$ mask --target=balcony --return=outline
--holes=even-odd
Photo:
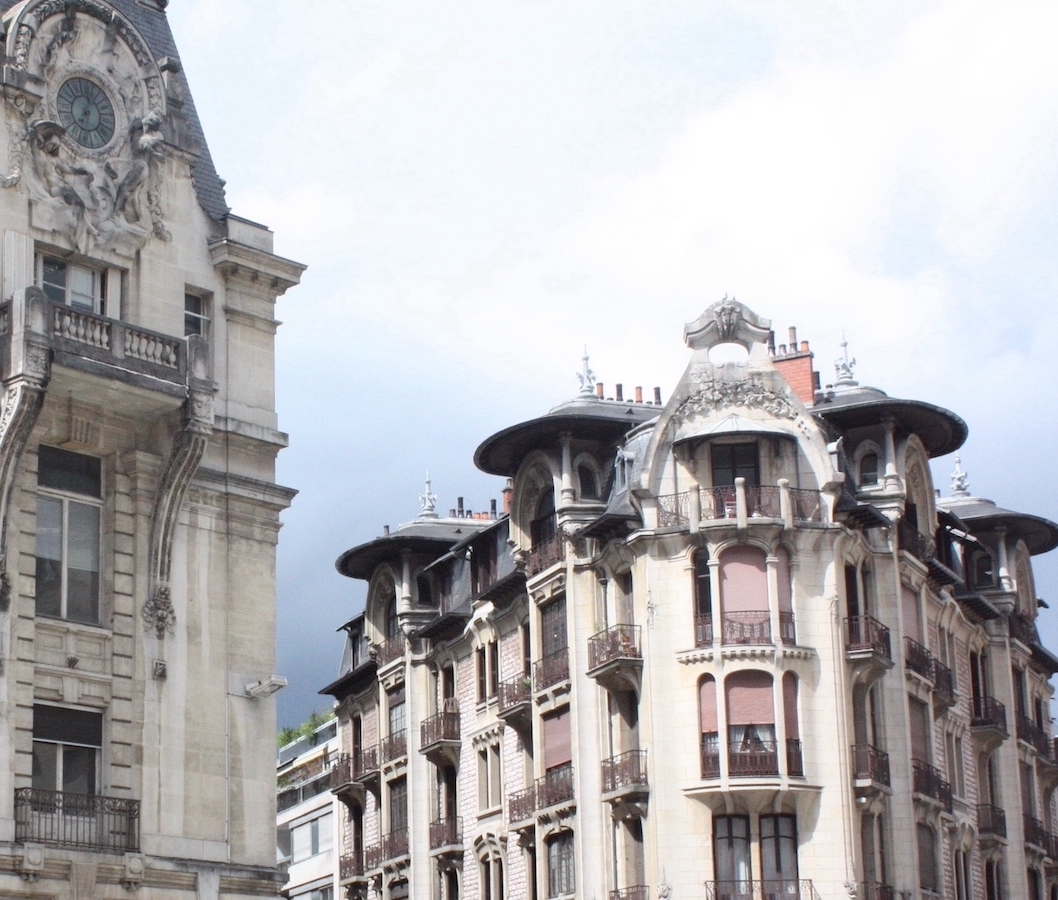
[[[990,804],[978,804],[977,809],[978,832],[981,839],[990,838],[1007,838],[1007,829],[1004,809]]]
[[[1032,816],[1025,814],[1023,818],[1024,838],[1026,844],[1038,849],[1044,856],[1053,857],[1055,840],[1053,836],[1047,831],[1044,823]]]
[[[619,624],[592,636],[588,640],[589,669],[587,674],[608,690],[618,692],[631,690],[638,692],[643,662],[640,644],[640,627],[635,625]]]
[[[728,881],[705,882],[707,900],[815,900],[816,894],[812,881],[808,879],[791,879],[762,881],[750,880]]]
[[[934,706],[943,710],[949,709],[955,704],[956,700],[954,674],[952,670],[934,658],[933,662]]]
[[[904,518],[897,520],[897,544],[899,549],[909,554],[922,563],[927,564],[933,556],[933,539],[919,532],[916,527]]]
[[[788,506],[790,521],[820,522],[824,519],[820,492],[813,490],[789,488],[784,482],[777,486],[732,485],[692,489],[688,491],[657,496],[658,528],[686,528],[697,516],[700,522],[720,522],[737,520],[740,512],[740,504],[744,504],[746,519],[785,519],[787,515],[784,506]]]
[[[382,840],[365,848],[365,869],[369,871],[380,868],[386,863],[409,855],[409,835],[407,827],[395,830],[384,836]]]
[[[711,647],[714,640],[714,632],[712,616],[699,615],[695,617],[695,646],[700,648],[703,647]]]
[[[1017,738],[1033,747],[1037,752],[1038,756],[1050,761],[1054,759],[1054,743],[1047,733],[1030,718],[1022,714],[1016,717],[1016,726]]]
[[[609,900],[649,900],[649,887],[642,885],[609,891]]]
[[[365,880],[366,870],[364,864],[364,858],[362,853],[358,853],[351,855],[344,855],[339,858],[339,878],[342,885]]]
[[[566,559],[566,543],[563,535],[557,534],[547,540],[540,543],[531,548],[528,554],[526,564],[526,577],[532,578]]]
[[[1030,649],[1039,642],[1037,631],[1033,621],[1027,617],[1012,611],[1007,620],[1009,633],[1011,638],[1018,641]]]
[[[420,727],[420,746],[419,751],[435,764],[449,763],[454,765],[458,761],[461,742],[460,713],[456,712],[440,712],[424,720]]]
[[[454,856],[462,857],[463,850],[462,817],[453,816],[431,822],[429,832],[430,848],[432,852],[440,854],[450,854]]]
[[[801,740],[796,739],[787,739],[786,744],[786,774],[789,776],[800,777],[804,777],[803,753]]]
[[[1009,736],[1007,729],[1007,723],[1005,707],[1000,701],[988,696],[971,697],[971,724],[972,734],[983,750],[989,751],[993,749]]]
[[[754,740],[752,741],[731,742],[728,749],[728,760],[729,774],[733,777],[762,777],[778,775],[778,745],[776,741],[768,740]]]
[[[382,764],[392,763],[407,755],[407,734],[405,730],[400,730],[382,740],[379,745],[379,759]]]
[[[933,675],[933,658],[928,649],[909,637],[905,637],[905,665],[907,670],[913,672],[931,682]]]
[[[856,796],[869,797],[882,793],[891,786],[890,775],[889,757],[887,753],[869,744],[856,744],[851,747],[853,763],[853,774]]]
[[[15,792],[15,843],[32,842],[69,848],[123,853],[139,851],[139,800],[52,791],[30,788],[17,788]]]
[[[890,885],[877,882],[865,882],[863,885],[863,900],[895,900],[895,889]]]
[[[512,681],[499,683],[498,696],[497,716],[513,727],[521,731],[528,731],[531,727],[531,684],[528,677],[523,676]]]
[[[363,753],[358,754],[343,754],[339,756],[331,770],[330,790],[350,809],[354,805],[362,807],[364,803]]]
[[[552,807],[571,803],[574,798],[574,787],[573,768],[572,764],[566,764],[552,769],[536,782],[536,795],[538,810],[542,810]]]
[[[647,751],[643,750],[631,750],[602,761],[601,768],[603,799],[612,802],[616,800],[628,800],[645,797],[649,792],[646,764]]]
[[[727,612],[721,614],[721,623],[722,645],[771,645],[772,641],[770,612],[766,609],[749,611]]]
[[[393,662],[403,657],[405,652],[405,642],[403,636],[398,636],[379,644],[372,646],[370,651],[379,669],[381,669]]]
[[[703,779],[719,778],[721,774],[719,745],[719,735],[715,732],[701,734],[701,770]]]
[[[860,677],[867,682],[873,681],[893,666],[889,628],[870,616],[861,615],[845,618],[845,657],[860,673]]]
[[[508,800],[508,821],[511,828],[516,829],[533,825],[537,806],[536,801],[536,789],[535,784],[528,788],[510,793]]]
[[[568,648],[563,648],[534,663],[533,668],[533,678],[534,690],[539,692],[569,679],[569,663]]]
[[[912,759],[913,781],[913,792],[921,796],[940,803],[949,814],[953,810],[951,784],[945,780],[941,772],[923,761]]]

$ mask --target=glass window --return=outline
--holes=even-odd
[[[537,504],[533,521],[530,526],[530,532],[531,544],[534,548],[546,543],[556,536],[557,530],[554,495],[552,489],[546,489]]]
[[[868,452],[861,458],[859,466],[859,482],[861,486],[864,486],[877,484],[878,480],[879,459],[877,453],[872,452]]]
[[[185,336],[198,335],[208,338],[208,328],[210,320],[208,313],[208,302],[205,297],[185,292],[184,331]]]
[[[748,889],[751,868],[750,853],[749,818],[744,816],[716,816],[713,821],[714,825],[713,830],[714,864],[716,881],[729,884],[735,893]]]
[[[549,897],[556,897],[573,893],[575,889],[574,854],[574,833],[566,831],[554,836],[547,843],[548,857]]]
[[[938,891],[938,881],[936,851],[936,838],[933,829],[927,825],[919,823],[916,827],[919,861],[919,881],[921,889],[933,892]]]
[[[389,830],[391,833],[406,830],[408,826],[408,812],[407,803],[408,799],[407,788],[407,781],[405,777],[401,777],[390,782],[389,789],[389,812],[390,826]]]
[[[542,643],[543,655],[546,657],[568,648],[565,597],[560,597],[541,609]]]
[[[796,882],[798,877],[797,856],[796,819],[790,815],[766,815],[760,817],[760,838],[762,875],[764,881]]]
[[[759,466],[757,445],[752,443],[747,444],[716,444],[711,447],[712,481],[714,487],[735,485],[735,478],[743,477],[747,487],[759,486]]]
[[[71,306],[82,311],[105,314],[104,301],[106,290],[106,272],[71,263],[55,257],[40,255],[37,259],[37,284],[53,302]]]
[[[40,615],[93,624],[99,623],[100,554],[100,506],[98,502],[88,503],[65,494],[76,494],[97,498],[101,492],[99,460],[50,447],[41,447],[38,456],[38,485],[42,489],[37,500],[36,565],[36,613]]]
[[[90,795],[97,793],[98,762],[102,741],[102,716],[97,713],[35,704],[34,709],[32,784],[33,789]]]
[[[292,862],[296,863],[331,850],[333,830],[332,813],[329,812],[310,821],[297,825],[290,829],[291,851]]]

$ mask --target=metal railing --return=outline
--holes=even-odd
[[[588,638],[589,670],[593,670],[612,661],[621,659],[638,660],[642,658],[640,647],[640,626],[625,624],[617,624]]]
[[[638,885],[617,890],[610,891],[609,896],[609,900],[649,900],[649,887],[644,885]]]
[[[794,645],[796,642],[795,623],[793,611],[780,611],[778,615],[779,620],[780,642],[786,645]]]
[[[878,882],[865,882],[863,885],[863,900],[895,900],[895,889],[890,885]]]
[[[533,681],[535,690],[542,690],[569,678],[569,659],[568,648],[564,648],[548,655],[533,664]]]
[[[714,638],[713,619],[711,615],[699,615],[695,617],[695,647],[704,647],[712,645]]]
[[[522,677],[512,681],[500,683],[498,693],[498,710],[501,715],[508,712],[515,707],[531,700],[531,685],[527,677]]]
[[[899,549],[909,553],[921,562],[926,563],[933,555],[933,539],[919,532],[916,527],[903,517],[897,521],[897,544]]]
[[[1013,612],[1007,618],[1010,637],[1030,647],[1037,643],[1039,639],[1036,628],[1031,619],[1019,613]]]
[[[867,651],[887,660],[891,660],[890,632],[888,628],[870,616],[864,615],[847,617],[845,621],[846,653]]]
[[[28,788],[15,789],[15,843],[33,842],[50,845],[119,852],[137,852],[139,848],[140,805],[138,800]]]
[[[710,488],[700,488],[700,497],[702,518],[715,520],[730,519],[736,518],[737,512],[737,494],[734,486],[721,486]]]
[[[407,754],[407,734],[405,730],[401,730],[381,740],[379,747],[379,755],[382,763],[387,763],[399,759]]]
[[[1016,718],[1016,726],[1017,738],[1033,746],[1039,755],[1049,760],[1053,759],[1054,743],[1051,737],[1032,719],[1020,713]]]
[[[913,781],[913,792],[938,800],[948,812],[952,812],[952,792],[950,784],[939,770],[918,759],[912,759]]]
[[[647,785],[646,750],[631,750],[602,761],[601,767],[602,783],[602,792],[607,793],[612,792],[624,787]]]
[[[528,820],[534,817],[536,809],[536,789],[535,784],[520,791],[511,792],[508,799],[508,820],[511,824]]]
[[[746,610],[748,611],[727,612],[721,613],[722,644],[727,645],[767,645],[772,643],[771,619],[769,610]]]
[[[778,743],[773,740],[755,740],[751,741],[730,742],[728,749],[728,760],[729,774],[734,777],[747,777],[777,775],[779,771],[778,764]]]
[[[664,495],[660,495],[656,498],[658,505],[658,524],[660,528],[676,527],[688,524],[689,520],[689,491]]]
[[[859,780],[869,780],[875,783],[890,786],[890,770],[888,753],[868,744],[855,744],[852,748],[854,779]]]
[[[531,548],[528,554],[526,564],[526,577],[532,577],[565,559],[566,555],[566,546],[564,538],[560,533]]]
[[[753,517],[781,518],[780,490],[777,486],[747,486],[745,490],[748,516]]]
[[[573,764],[566,764],[552,769],[536,782],[536,790],[538,809],[543,809],[570,801],[574,798]]]
[[[720,751],[719,736],[717,732],[701,734],[701,770],[703,779],[716,778],[720,777]]]
[[[381,668],[403,656],[405,652],[405,642],[403,636],[398,636],[372,647],[375,661],[378,667]]]
[[[430,824],[429,837],[431,850],[436,850],[442,847],[451,846],[458,846],[462,844],[462,818],[457,816],[436,820]]]
[[[1043,822],[1028,814],[1024,814],[1023,819],[1024,836],[1025,842],[1041,849],[1046,855],[1051,856],[1053,839]]]
[[[947,706],[953,705],[955,701],[955,681],[954,674],[951,668],[934,658],[933,663],[933,678],[934,690],[937,701]]]
[[[362,853],[358,853],[351,855],[344,855],[340,857],[339,864],[339,876],[341,881],[346,881],[354,878],[363,877],[365,873],[364,859]]]
[[[978,804],[977,811],[978,832],[983,835],[992,835],[1004,838],[1008,836],[1004,809],[990,804]]]
[[[732,881],[714,881],[705,883],[707,900],[780,900],[815,900],[816,896],[812,881],[807,879],[770,880],[760,881],[747,879]]]
[[[994,728],[1007,734],[1007,724],[1005,706],[1001,702],[989,696],[972,697],[971,710],[971,726],[979,728],[985,727]]]
[[[905,667],[927,679],[932,680],[933,670],[933,658],[928,649],[913,639],[905,636]]]
[[[420,746],[424,748],[443,741],[460,742],[460,714],[456,712],[440,712],[424,720],[420,727],[421,737]]]
[[[791,488],[789,490],[793,515],[795,520],[820,522],[823,518],[823,509],[820,492],[815,490]]]
[[[786,774],[789,776],[803,777],[804,773],[803,755],[802,742],[798,739],[788,738],[786,741]]]

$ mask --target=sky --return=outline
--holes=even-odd
[[[687,362],[682,326],[727,294],[771,320],[781,343],[791,325],[810,343],[825,384],[846,339],[859,382],[949,408],[967,420],[970,434],[960,454],[973,494],[1058,521],[1056,366],[1058,242],[1058,6],[1051,2],[771,0],[471,0],[442,4],[413,0],[173,0],[167,12],[232,212],[274,228],[276,253],[309,265],[301,283],[278,301],[277,408],[291,445],[278,458],[278,480],[301,492],[283,518],[278,561],[278,667],[290,685],[279,694],[280,725],[294,725],[330,701],[316,692],[337,676],[343,642],[335,629],[362,609],[363,585],[337,575],[337,555],[415,517],[427,470],[442,512],[457,504],[484,511],[504,485],[473,468],[472,452],[486,437],[574,396],[585,346],[599,381],[671,391]],[[1055,605],[1039,622],[1046,644],[1058,650],[1058,551],[1036,559],[1037,594]],[[947,496],[953,456],[934,461],[935,484]]]

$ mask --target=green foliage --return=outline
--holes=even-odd
[[[281,728],[277,736],[277,747],[282,747],[299,739],[310,736],[316,729],[335,718],[335,713],[329,708],[313,711],[305,722],[295,727],[289,726]]]

